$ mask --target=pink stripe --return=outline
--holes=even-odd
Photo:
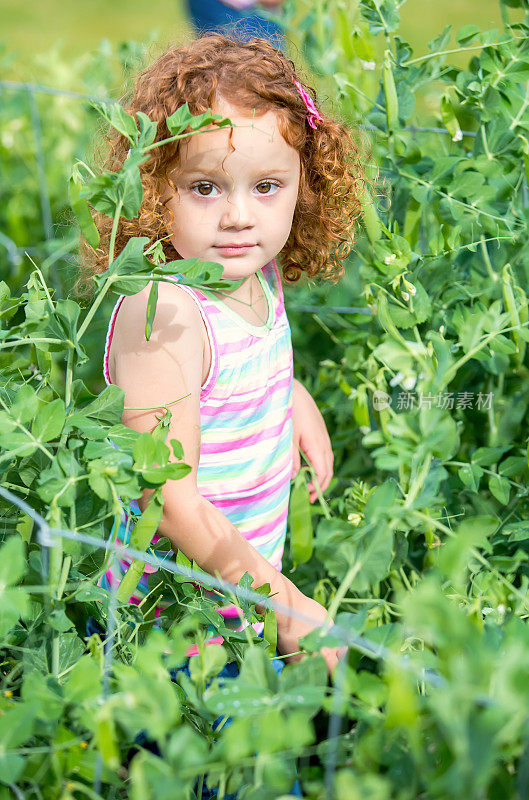
[[[287,510],[285,510],[280,513],[281,514],[270,522],[262,525],[258,528],[253,531],[246,537],[247,541],[251,541],[256,538],[261,538],[267,534],[275,531],[279,524],[285,520],[287,516]]]
[[[120,308],[125,296],[120,296],[113,309],[110,320],[105,343],[103,365],[103,372],[106,383],[111,384],[108,368],[108,359],[111,342],[114,331],[117,314]]]
[[[198,646],[192,645],[187,649],[186,653],[186,657],[194,656],[199,654]],[[223,637],[219,635],[208,640],[204,643],[208,645],[216,644],[220,644],[224,641]]]
[[[279,303],[278,304],[278,316],[284,308],[284,297],[281,277],[279,271],[275,258],[274,260],[273,258],[272,263],[276,278],[278,290]]]
[[[209,444],[205,443],[201,445],[201,455],[215,454],[229,452],[235,448],[239,449],[249,446],[262,443],[263,441],[273,439],[279,436],[285,426],[285,420],[279,424],[268,429],[264,435],[258,433],[229,442]]]
[[[223,503],[230,505],[241,499],[247,501],[250,494],[253,503],[261,499],[263,494],[269,494],[274,492],[289,479],[292,469],[292,461],[290,456],[279,474],[276,475],[277,463],[274,463],[273,467],[262,475],[262,479],[259,487],[255,486],[242,487],[239,493],[224,494],[224,497],[217,497],[222,493],[221,489],[217,488],[214,494],[208,493],[206,481],[200,483],[200,493],[219,507],[223,507]],[[269,478],[271,472],[274,479]]]
[[[291,381],[290,372],[286,377],[269,386],[264,394],[257,395],[249,399],[248,395],[252,390],[246,393],[234,394],[230,395],[229,401],[218,405],[220,406],[206,408],[201,408],[201,414],[206,417],[212,417],[219,413],[226,412],[240,412],[247,407],[252,408],[261,406],[273,395],[280,389],[289,388]],[[232,402],[235,397],[245,398],[238,401]]]

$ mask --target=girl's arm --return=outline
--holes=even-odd
[[[329,437],[324,420],[315,402],[309,393],[300,382],[295,379],[293,387],[293,406],[292,411],[294,452],[293,453],[293,477],[297,474],[300,468],[300,448],[314,469],[319,484],[322,491],[327,488],[333,475],[333,465],[334,457]],[[318,496],[314,482],[310,481],[308,485],[310,502],[314,502]]]
[[[199,310],[189,295],[177,286],[161,282],[155,319],[150,340],[145,341],[144,330],[149,287],[136,295],[125,298],[116,319],[112,349],[113,381],[125,390],[125,406],[154,406],[152,411],[124,411],[123,423],[141,432],[154,430],[161,405],[182,398],[171,407],[172,416],[167,439],[175,438],[182,443],[186,461],[193,470],[183,479],[169,481],[163,488],[164,510],[159,533],[207,572],[235,584],[247,570],[254,578],[256,587],[268,582],[277,602],[314,618],[318,624],[323,623],[327,613],[322,606],[306,596],[285,576],[277,570],[253,547],[221,512],[199,493],[196,479],[200,450],[200,390],[203,380],[205,333]],[[287,614],[277,613],[278,648],[282,654],[298,651],[298,639],[313,629],[313,625],[297,621]],[[322,651],[330,672],[337,662],[337,649],[326,648]],[[151,491],[145,491],[139,506],[144,507]]]

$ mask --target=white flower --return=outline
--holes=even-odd
[[[500,604],[499,606],[498,604],[497,610],[499,614],[504,615],[506,611],[506,608],[504,604]]]
[[[390,381],[390,386],[394,387],[394,386],[399,384],[402,379],[404,378],[404,374],[402,371],[398,371],[395,375]]]
[[[356,513],[350,513],[348,516],[348,521],[350,521],[354,526],[359,525],[362,520],[362,518],[360,514]]]
[[[452,141],[455,142],[461,141],[463,139],[463,135],[461,130],[456,131],[456,132],[452,138]]]
[[[405,377],[401,384],[403,389],[407,391],[409,391],[414,388],[414,387],[416,383],[417,379],[415,375],[410,375]]]
[[[403,290],[402,292],[401,290],[401,294],[404,300],[408,301],[409,300],[409,296],[408,292],[407,292]]]
[[[366,70],[371,71],[375,69],[376,67],[376,62],[371,60],[367,61],[360,59],[360,63],[363,69]]]
[[[393,253],[388,255],[384,258],[384,262],[386,265],[390,265],[396,258],[396,254]]]

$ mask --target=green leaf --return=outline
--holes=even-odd
[[[156,137],[157,129],[157,123],[151,120],[147,115],[140,111],[135,112],[140,125],[140,135],[137,144],[138,148],[147,147],[153,143]]]
[[[66,420],[67,430],[76,429],[83,433],[86,438],[94,441],[103,440],[109,435],[109,429],[104,427],[95,420],[89,418],[79,412],[77,412],[70,415]]]
[[[3,436],[15,430],[16,424],[14,420],[8,413],[4,411],[0,411],[0,435]]]
[[[57,631],[61,632],[65,632],[73,627],[73,623],[67,616],[63,608],[55,608],[47,619],[47,624]]]
[[[91,104],[98,113],[112,125],[115,129],[121,133],[133,144],[134,144],[138,137],[138,130],[134,118],[125,112],[121,105],[116,102],[107,103],[91,102]]]
[[[85,650],[85,645],[75,632],[67,632],[60,636],[59,641],[59,673],[61,673],[77,662]]]
[[[25,619],[29,614],[29,605],[27,592],[22,587],[10,588],[19,583],[26,571],[25,545],[20,535],[16,534],[9,537],[0,548],[0,636],[5,636],[21,617]]]
[[[33,435],[39,442],[48,442],[56,438],[61,434],[65,421],[65,406],[63,400],[57,398],[47,405],[40,409],[33,423],[32,430]]]
[[[459,29],[456,35],[456,40],[459,45],[462,46],[467,44],[478,35],[479,35],[481,31],[475,24],[469,24],[464,26]]]
[[[10,410],[11,416],[18,422],[24,424],[34,418],[37,413],[39,403],[36,392],[27,384],[20,387],[17,392],[15,400]]]
[[[203,685],[211,678],[218,675],[225,665],[227,660],[226,652],[222,645],[205,645],[196,657],[190,658],[189,665],[190,675],[192,680]]]
[[[490,490],[494,497],[505,506],[509,501],[510,493],[510,481],[506,478],[496,474],[490,476],[488,484]]]
[[[119,423],[112,426],[107,432],[108,438],[118,446],[124,449],[133,449],[134,444],[141,434],[137,431]]]
[[[178,108],[173,114],[166,118],[166,124],[169,131],[172,135],[178,135],[184,132],[189,125],[193,117],[190,111],[188,103],[186,103]]]
[[[499,447],[480,447],[475,450],[472,456],[472,462],[481,466],[490,466],[499,462],[504,453],[511,449],[510,444],[509,446]]]
[[[90,655],[81,655],[79,659],[68,674],[64,688],[65,698],[69,703],[76,704],[89,704],[96,699],[101,692],[101,673],[100,668]]]
[[[96,399],[80,410],[83,415],[111,425],[121,424],[123,415],[125,394],[121,388],[115,385],[111,384],[104,389],[96,398]]]
[[[25,546],[21,538],[17,535],[12,535],[4,542],[0,548],[0,589],[17,584],[26,572],[26,551]]]
[[[92,248],[96,249],[99,245],[100,238],[99,233],[93,219],[87,202],[85,198],[81,196],[81,189],[84,187],[79,174],[78,168],[75,166],[68,185],[69,191],[69,201],[73,211],[77,219],[81,232]]]
[[[519,521],[520,522],[509,523],[503,527],[502,532],[501,530],[502,535],[508,536],[510,542],[515,541],[521,541],[529,539],[529,520]]]
[[[170,442],[175,458],[180,459],[184,459],[184,452],[182,444],[176,439],[171,439]]]
[[[443,574],[450,578],[459,587],[463,586],[465,581],[465,575],[471,555],[471,548],[480,548],[491,553],[491,546],[488,539],[494,533],[498,526],[498,520],[493,515],[478,515],[465,520],[456,528],[454,536],[444,542],[438,557],[438,565]]]
[[[398,494],[398,484],[394,479],[390,479],[374,489],[370,494],[367,500],[364,510],[365,519],[369,522],[377,522],[382,515],[390,513]]]
[[[483,470],[476,464],[472,463],[459,468],[458,473],[459,476],[464,485],[471,489],[473,492],[477,492],[479,488],[479,481],[483,474]]]

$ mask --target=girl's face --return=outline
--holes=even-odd
[[[279,131],[276,113],[270,110],[260,117],[249,116],[220,98],[213,111],[229,118],[237,126],[232,129],[232,147],[229,142],[230,128],[210,129],[185,139],[180,146],[178,167],[169,174],[179,192],[168,189],[163,198],[171,213],[166,216],[173,246],[182,258],[198,257],[202,260],[218,262],[224,267],[223,278],[234,280],[249,277],[278,254],[285,244],[290,234],[300,178],[300,160],[298,152],[285,141]]]

